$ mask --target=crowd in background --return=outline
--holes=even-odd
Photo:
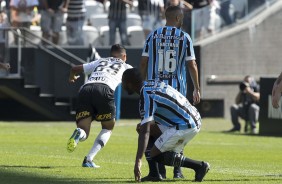
[[[142,23],[142,27],[144,34],[144,40],[149,33],[156,28],[164,25],[164,11],[167,6],[172,5],[176,5],[181,7],[185,13],[183,28],[189,35],[194,34],[194,38],[202,38],[219,30],[224,26],[230,25],[236,21],[236,19],[244,17],[248,13],[268,0],[96,0],[97,3],[103,7],[102,14],[108,14],[109,38],[107,45],[115,44],[117,41],[115,33],[118,29],[122,45],[130,45],[127,32],[127,14],[132,13],[140,16]],[[1,0],[0,27],[11,25],[13,27],[24,27],[28,28],[32,25],[36,25],[41,27],[42,37],[51,41],[55,44],[59,43],[61,27],[66,26],[67,41],[69,45],[83,45],[83,25],[91,25],[86,14],[98,14],[95,12],[87,12],[86,1],[96,1],[94,0]]]

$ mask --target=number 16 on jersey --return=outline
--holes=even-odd
[[[166,49],[165,54],[163,49],[159,49],[158,52],[158,70],[159,72],[163,72],[165,70],[167,72],[174,72],[176,69],[176,59],[174,58],[176,55],[176,51],[172,50],[167,50]]]

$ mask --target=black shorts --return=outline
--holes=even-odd
[[[114,96],[114,91],[108,86],[104,84],[100,84],[96,83],[94,84],[87,84],[84,86],[82,88],[79,92],[78,99],[78,104],[76,112],[76,123],[80,120],[85,118],[92,117],[92,120],[102,121],[106,121],[114,119],[116,115],[116,112]]]

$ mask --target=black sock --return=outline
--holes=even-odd
[[[152,158],[154,160],[159,163],[161,163],[165,165],[177,167],[183,167],[190,168],[194,170],[198,170],[202,166],[202,162],[200,161],[193,160],[183,156],[182,155],[175,152],[171,152],[171,151],[169,152],[165,152],[158,155]]]
[[[181,174],[182,174],[181,167],[174,167],[174,171],[173,169],[174,175]],[[183,149],[180,153],[183,157]]]
[[[158,163],[150,157],[150,152],[152,147],[153,147],[155,140],[155,138],[151,136],[150,136],[149,140],[148,145],[145,152],[146,159],[148,163],[149,169],[149,175],[151,176],[158,177],[159,175]]]
[[[166,178],[166,170],[165,165],[161,163],[157,163],[158,165],[159,172],[162,176],[162,177]]]

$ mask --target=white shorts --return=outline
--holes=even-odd
[[[191,141],[196,134],[201,130],[196,127],[191,129],[181,130],[176,130],[175,127],[167,127],[162,125],[158,125],[161,131],[162,131],[162,135],[155,141],[155,145],[161,152],[172,151],[177,152],[175,153],[180,153],[189,141]]]

